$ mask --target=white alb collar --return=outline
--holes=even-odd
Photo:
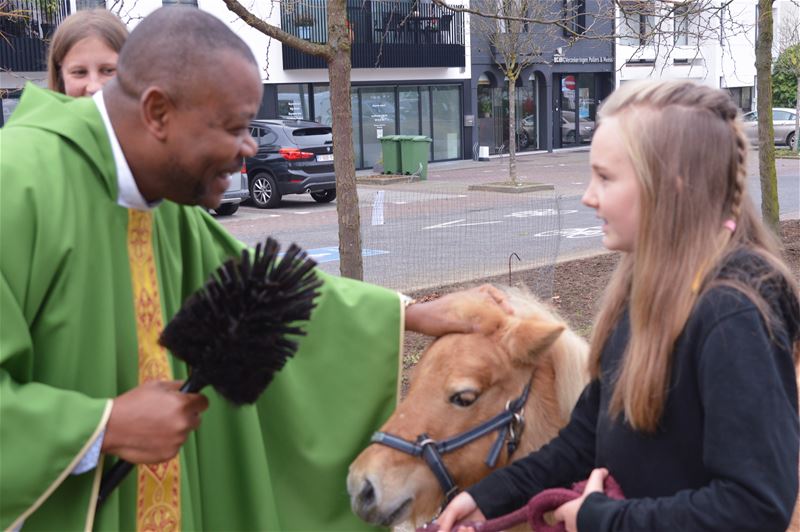
[[[142,195],[137,186],[134,177],[125,157],[111,123],[104,100],[102,95],[102,91],[98,91],[92,97],[97,106],[107,132],[111,145],[115,165],[118,184],[118,194],[117,203],[122,207],[144,211],[151,210],[161,202],[159,201],[148,203]]]

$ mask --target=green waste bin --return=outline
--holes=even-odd
[[[400,135],[387,135],[380,138],[382,150],[382,156],[384,173],[391,174],[402,174],[401,167],[400,142]]]
[[[407,175],[414,174],[419,174],[421,180],[427,180],[427,170],[430,153],[430,148],[431,138],[424,136],[402,136],[401,143],[402,172]]]

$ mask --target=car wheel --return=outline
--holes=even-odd
[[[795,133],[791,132],[787,137],[786,141],[791,150],[795,150],[796,148],[796,140]]]
[[[228,216],[232,215],[237,212],[239,208],[239,204],[233,203],[229,203],[227,204],[222,204],[217,207],[214,211],[219,215]]]
[[[336,198],[336,189],[330,189],[317,192],[311,192],[310,194],[312,198],[316,201],[320,203],[328,203]]]
[[[277,207],[280,203],[281,199],[281,195],[277,187],[276,181],[273,176],[267,173],[258,173],[252,180],[250,184],[250,193],[251,199],[256,207],[264,209]]]
[[[576,143],[575,142],[575,134],[574,130],[572,130],[567,132],[566,137],[566,142],[570,144]]]

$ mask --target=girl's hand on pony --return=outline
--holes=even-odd
[[[577,525],[577,516],[580,508],[586,497],[592,493],[597,492],[602,493],[605,479],[608,475],[608,470],[603,468],[593,470],[588,480],[582,496],[564,504],[558,508],[552,513],[556,521],[563,521],[567,532],[578,532]]]
[[[462,492],[453,499],[442,512],[436,520],[436,523],[439,527],[439,532],[474,532],[471,527],[467,527],[453,526],[457,522],[463,521],[478,522],[482,522],[487,519],[478,508],[474,499],[466,492]]]
[[[487,305],[495,305],[508,315],[515,313],[505,293],[491,285],[486,284],[479,287],[452,293],[431,301],[412,304],[406,308],[405,321],[405,329],[436,337],[451,333],[471,333],[476,332],[478,328],[477,324],[463,318],[459,314],[459,309],[465,300],[480,300]]]

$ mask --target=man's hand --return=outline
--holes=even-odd
[[[563,521],[567,532],[577,532],[577,515],[582,504],[588,495],[595,492],[603,492],[603,488],[605,479],[608,475],[608,469],[601,468],[593,470],[588,480],[582,496],[564,504],[558,508],[553,512],[553,516],[556,521]]]
[[[497,305],[508,314],[513,314],[513,310],[505,293],[491,285],[486,284],[479,287],[459,292],[452,293],[435,300],[423,303],[416,303],[406,308],[405,326],[406,330],[417,332],[431,336],[437,337],[450,333],[469,333],[476,332],[477,324],[465,320],[457,316],[456,310],[459,300],[466,296],[484,298],[487,305]]]
[[[462,532],[472,532],[473,528],[454,526],[458,522],[463,522],[465,521],[477,523],[486,521],[485,517],[478,508],[474,499],[466,492],[462,492],[453,499],[446,507],[439,516],[436,521],[439,526],[439,532],[451,532],[451,530]]]
[[[143,384],[121,395],[114,400],[112,410],[108,421],[101,450],[103,453],[116,455],[129,462],[136,464],[165,462],[177,454],[190,432],[198,427],[201,421],[200,414],[208,408],[208,399],[200,394],[184,394],[179,392],[182,382],[152,381]]]

